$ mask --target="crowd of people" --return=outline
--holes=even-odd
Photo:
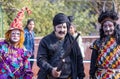
[[[31,59],[36,59],[37,61],[37,66],[40,68],[37,79],[84,79],[85,75],[84,68],[83,59],[85,56],[84,51],[84,47],[82,43],[82,38],[76,28],[76,26],[74,23],[74,16],[68,16],[63,13],[57,13],[53,18],[53,31],[49,34],[43,37],[40,41],[38,48],[37,57],[35,57],[35,47],[34,39],[35,35],[34,33],[35,21],[32,19],[28,19],[28,20],[24,29],[23,28],[22,22],[24,15],[23,17],[25,10],[29,14],[31,13],[29,9],[25,7],[20,10],[15,18],[11,23],[9,28],[5,34],[5,38],[4,40],[0,42],[0,79],[32,79],[33,75],[32,69],[33,65],[33,61],[28,60]],[[113,2],[113,7],[110,11],[105,9],[105,5],[103,6],[104,8],[98,18],[98,21],[101,25],[99,33],[100,34],[100,38],[96,39],[90,47],[92,51],[89,74],[90,75],[89,79],[120,79],[120,31],[120,27],[118,23],[117,25],[117,20],[119,19],[118,14],[118,12],[116,12],[114,3]]]

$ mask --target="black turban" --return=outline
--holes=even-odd
[[[68,18],[65,14],[61,13],[58,13],[58,15],[57,13],[53,19],[53,25],[55,26],[59,24],[66,23],[67,25],[68,30],[70,26],[70,23]]]
[[[72,22],[74,21],[74,16],[68,16],[69,21]]]

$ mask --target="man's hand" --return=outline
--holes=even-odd
[[[52,76],[56,78],[60,77],[61,71],[57,71],[57,67],[56,67],[52,69]]]

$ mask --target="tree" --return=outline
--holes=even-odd
[[[4,0],[2,2],[3,15],[4,21],[3,19],[4,25],[4,34],[8,28],[10,24],[13,20],[16,15],[16,14],[22,7],[27,6],[32,12],[33,13],[29,16],[25,14],[26,15],[24,20],[23,21],[25,27],[26,23],[26,22],[28,18],[33,18],[35,21],[35,35],[38,36],[44,36],[49,33],[53,30],[52,20],[53,20],[54,15],[61,12],[66,14],[67,15],[74,15],[75,17],[74,25],[75,23],[77,26],[78,31],[81,31],[81,34],[84,35],[88,35],[92,32],[94,33],[98,33],[95,28],[96,28],[97,24],[98,24],[97,21],[98,16],[102,9],[103,4],[105,0]],[[105,5],[109,8],[111,8],[112,2],[112,0],[106,0],[107,1],[107,5]],[[120,4],[119,0],[115,0],[115,3],[117,3],[118,10],[119,10],[119,6]]]

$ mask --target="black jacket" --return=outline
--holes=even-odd
[[[48,60],[50,60],[52,56],[55,52],[54,51],[56,50],[51,49],[51,44],[53,44],[57,42],[58,40],[58,39],[55,35],[53,31],[52,33],[44,37],[40,42],[38,50],[37,59],[37,64],[40,68],[40,70],[38,74],[38,79],[46,79],[47,74],[50,74],[52,69],[53,68],[49,62],[51,62]],[[70,55],[71,60],[72,64],[72,72],[71,76],[72,74],[72,79],[77,79],[78,76],[80,78],[78,79],[83,79],[84,76],[85,78],[83,63],[83,59],[81,54],[80,49],[76,41],[75,43],[71,50]],[[67,34],[64,40],[64,42],[63,47],[65,51],[67,48],[71,43],[74,39],[70,34]]]

